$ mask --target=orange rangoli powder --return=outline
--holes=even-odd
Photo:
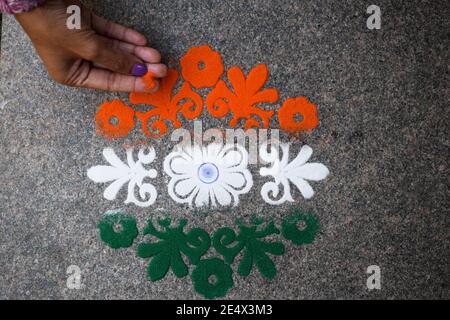
[[[317,108],[315,104],[310,103],[306,97],[299,97],[287,99],[279,110],[278,113],[280,128],[290,133],[296,133],[300,131],[309,131],[317,127],[319,120],[317,113]],[[297,114],[303,118],[300,120],[296,120]]]
[[[216,51],[212,50],[208,45],[204,45],[190,48],[180,61],[181,70],[183,78],[196,88],[202,88],[211,87],[215,85],[223,73],[224,72],[224,68],[220,54]]]
[[[115,100],[101,104],[99,109],[96,115],[96,123],[97,133],[105,137],[110,139],[115,138],[121,138],[126,137],[135,126],[134,116],[135,114],[135,110],[127,105],[119,99],[115,99]]]
[[[142,78],[145,84],[145,90],[150,91],[156,88],[157,83],[155,80],[155,76],[152,72],[148,71],[146,75]]]
[[[206,99],[206,106],[210,114],[217,118],[224,118],[230,111],[233,112],[233,117],[230,122],[230,127],[235,128],[240,119],[245,119],[244,128],[248,129],[253,127],[257,128],[261,127],[255,116],[263,121],[263,128],[268,128],[270,120],[274,114],[274,110],[265,110],[257,106],[260,103],[275,103],[279,98],[278,90],[274,88],[262,89],[268,79],[269,73],[266,65],[261,64],[251,69],[247,77],[246,77],[240,67],[235,66],[230,68],[227,73],[228,79],[232,86],[231,90],[224,81],[220,80],[212,91],[208,95]]]
[[[179,78],[179,72],[173,68],[169,68],[167,76],[160,80],[160,88],[154,93],[132,93],[128,96],[132,104],[142,104],[151,106],[150,110],[143,112],[137,112],[120,100],[102,103],[96,115],[96,125],[98,133],[108,138],[122,138],[127,136],[135,126],[135,115],[141,122],[143,131],[147,137],[157,138],[167,134],[169,123],[175,128],[180,128],[182,124],[178,117],[179,113],[189,120],[197,119],[202,114],[204,102],[202,96],[191,88],[199,89],[212,87],[205,99],[205,104],[209,114],[216,118],[223,118],[232,113],[229,126],[235,128],[243,120],[244,129],[255,128],[268,128],[271,120],[276,110],[265,110],[259,105],[276,103],[280,97],[277,88],[264,88],[269,76],[269,71],[266,65],[262,64],[255,66],[246,76],[240,67],[234,66],[227,71],[227,76],[230,87],[225,81],[220,79],[224,72],[224,66],[220,54],[207,45],[202,45],[190,48],[180,60],[181,72],[184,81],[176,94],[174,90]],[[311,103],[304,97],[286,99],[278,111],[278,120],[281,129],[291,133],[297,133],[301,131],[309,131],[317,127],[319,122],[316,105]],[[157,84],[153,74],[149,71],[143,78],[147,90],[153,90]]]
[[[178,71],[169,67],[167,76],[161,80],[160,87],[155,93],[132,93],[128,96],[132,104],[145,104],[155,107],[148,111],[135,113],[141,121],[143,131],[148,137],[157,138],[167,133],[168,127],[167,122],[171,122],[174,128],[181,128],[181,123],[178,118],[179,112],[187,119],[192,120],[197,118],[201,115],[203,108],[203,101],[201,96],[197,93],[193,91],[189,84],[185,81],[176,95],[173,91],[179,77]]]

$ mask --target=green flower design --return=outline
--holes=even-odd
[[[281,227],[282,231],[282,235],[288,240],[290,240],[293,244],[298,245],[309,244],[313,242],[318,232],[320,227],[319,220],[317,216],[311,213],[305,213],[299,209],[294,209],[292,214],[283,221]],[[298,226],[299,221],[304,223],[304,227],[301,231]]]
[[[133,243],[138,234],[138,228],[137,230],[136,220],[132,217],[124,214],[120,212],[115,212],[111,213],[106,213],[100,221],[98,222],[97,227],[100,232],[100,236],[101,240],[105,242],[108,246],[114,249],[130,247]]]
[[[242,276],[248,276],[252,269],[254,263],[263,276],[270,279],[274,278],[276,274],[276,268],[274,263],[270,258],[267,253],[274,255],[280,255],[284,254],[285,250],[283,243],[279,242],[267,242],[260,239],[273,234],[279,234],[280,231],[277,229],[272,221],[264,228],[258,231],[258,227],[263,221],[255,221],[254,225],[246,226],[237,221],[237,225],[239,226],[240,232],[237,236],[233,229],[225,227],[217,230],[214,235],[212,241],[215,249],[224,256],[225,260],[228,264],[232,264],[239,252],[243,251],[243,257],[238,267],[237,272]],[[237,243],[232,245],[235,241]]]
[[[231,266],[239,253],[242,257],[237,268],[237,274],[245,277],[251,273],[254,264],[264,278],[273,279],[277,272],[273,259],[269,255],[281,255],[285,253],[285,247],[282,242],[265,240],[266,237],[280,233],[272,220],[265,224],[264,220],[253,217],[252,223],[248,226],[237,220],[236,224],[240,231],[236,233],[233,229],[226,227],[218,229],[211,238],[206,230],[199,228],[193,228],[188,232],[183,231],[188,223],[184,218],[175,226],[171,226],[172,220],[168,218],[157,220],[158,230],[150,219],[143,233],[153,237],[147,242],[140,243],[137,248],[137,256],[144,258],[151,258],[147,268],[148,277],[152,281],[162,280],[171,268],[176,277],[181,278],[189,274],[189,268],[182,255],[195,267],[191,274],[194,289],[200,294],[209,299],[224,297],[234,285]],[[134,218],[119,212],[112,212],[104,215],[97,225],[101,240],[113,249],[130,247],[133,243],[139,232]],[[280,228],[282,236],[296,245],[310,244],[314,241],[320,228],[319,219],[315,214],[305,212],[300,209],[296,208],[291,210],[291,214],[283,220]],[[202,259],[203,255],[209,250],[212,244],[217,252],[222,255],[225,259],[214,258]],[[302,222],[304,226],[298,226]]]
[[[152,257],[147,269],[150,280],[155,281],[163,279],[171,267],[174,274],[179,278],[186,276],[189,272],[188,268],[182,258],[181,253],[187,256],[189,260],[192,264],[197,264],[210,247],[211,241],[209,235],[205,230],[198,228],[193,228],[187,233],[183,232],[187,222],[186,220],[180,220],[179,225],[175,227],[170,227],[171,219],[166,219],[158,220],[158,224],[164,229],[164,232],[156,229],[151,220],[148,221],[148,224],[144,231],[145,235],[151,234],[162,241],[143,243],[139,244],[137,251],[138,256],[144,258],[148,258]]]
[[[192,273],[192,279],[195,290],[206,298],[211,299],[225,296],[230,288],[234,285],[232,277],[232,271],[229,265],[219,258],[212,258],[210,259],[204,259],[200,261]],[[216,277],[212,283],[211,277]]]

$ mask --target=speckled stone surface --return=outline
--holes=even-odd
[[[111,250],[99,240],[96,224],[106,210],[121,208],[135,216],[141,229],[155,208],[164,208],[174,216],[187,218],[190,225],[204,227],[210,232],[220,226],[231,226],[236,217],[247,219],[255,214],[281,221],[292,205],[315,212],[320,218],[322,229],[315,243],[301,248],[287,246],[287,254],[274,258],[279,272],[272,282],[254,272],[246,278],[234,275],[235,284],[226,298],[241,299],[368,299],[450,298],[448,173],[449,137],[449,100],[448,1],[375,1],[382,9],[382,30],[369,31],[366,26],[368,1],[267,1],[183,1],[101,1],[89,3],[98,13],[144,32],[166,59],[170,56],[178,60],[190,46],[206,43],[220,51],[226,66],[239,65],[246,70],[259,63],[266,63],[272,73],[268,84],[280,89],[282,99],[303,94],[318,105],[321,123],[313,133],[298,140],[283,136],[283,141],[292,141],[297,149],[305,142],[314,148],[313,160],[325,163],[332,173],[327,180],[313,184],[316,196],[307,202],[296,192],[296,204],[271,207],[260,200],[259,189],[263,181],[255,174],[255,186],[238,208],[199,214],[176,205],[165,193],[167,177],[161,173],[155,185],[161,193],[152,209],[139,209],[132,205],[123,205],[123,195],[113,203],[102,198],[104,186],[90,182],[85,174],[89,167],[103,163],[101,152],[107,146],[118,147],[143,137],[138,129],[126,141],[110,142],[95,135],[94,116],[100,102],[118,96],[127,101],[126,95],[69,88],[51,82],[30,43],[11,16],[3,20],[0,92],[0,299],[201,299],[193,289],[190,277],[178,279],[170,272],[164,280],[154,283],[146,280],[146,261],[135,256],[135,249]],[[366,268],[374,263],[382,269],[382,290],[369,291],[366,287]],[[82,270],[82,290],[69,290],[66,285],[66,268],[77,264]],[[157,167],[171,148],[166,139],[153,141],[158,153]],[[223,126],[227,122],[214,120],[205,114],[203,121],[205,128]]]

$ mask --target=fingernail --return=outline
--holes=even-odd
[[[138,77],[142,77],[143,76],[147,73],[148,69],[146,65],[142,64],[136,64],[133,66],[132,73],[133,75]]]
[[[149,64],[148,66],[148,70],[153,73],[153,76],[157,78],[160,78],[163,73],[164,69],[165,68],[160,65],[162,64]]]

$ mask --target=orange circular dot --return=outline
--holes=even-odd
[[[126,137],[135,126],[135,122],[134,117],[135,113],[134,109],[124,103],[120,99],[116,99],[110,102],[105,102],[100,105],[99,109],[96,114],[96,129],[98,133],[110,139],[115,138],[121,138]]]
[[[278,116],[280,128],[286,131],[291,133],[295,133],[301,131],[306,131],[311,130],[317,127],[319,120],[317,113],[317,106],[309,102],[307,98],[303,97],[299,97],[295,98],[291,98],[286,100],[281,107],[278,112]],[[300,120],[296,118],[301,118]]]
[[[225,70],[223,64],[220,54],[212,49],[207,45],[199,46],[190,48],[180,60],[181,70],[183,78],[196,88],[202,88],[211,87],[215,85]]]

